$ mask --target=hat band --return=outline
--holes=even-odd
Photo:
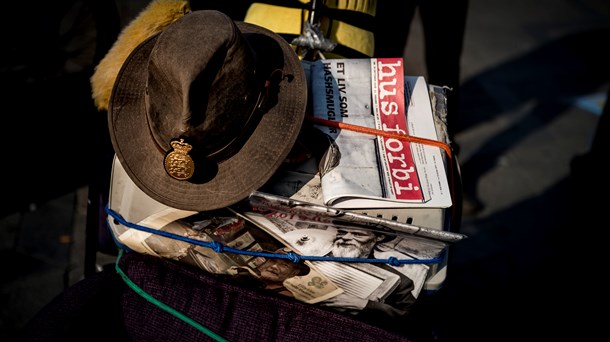
[[[220,161],[225,159],[229,156],[241,145],[236,142],[242,142],[245,137],[249,136],[249,133],[255,128],[258,123],[256,119],[258,118],[257,113],[262,113],[267,102],[272,84],[278,84],[284,79],[284,73],[283,69],[275,69],[270,73],[268,78],[264,82],[263,89],[259,92],[257,100],[252,111],[248,117],[240,132],[230,141],[223,147],[207,155],[206,158],[216,161]]]
[[[259,92],[257,99],[253,108],[245,123],[239,133],[230,141],[226,145],[207,155],[206,158],[218,161],[222,160],[229,156],[236,148],[239,144],[235,143],[242,141],[247,134],[253,128],[256,123],[256,114],[260,112],[267,100],[270,81],[266,80],[263,90]]]

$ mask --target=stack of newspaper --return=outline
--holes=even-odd
[[[452,201],[445,163],[445,151],[441,148],[428,84],[423,76],[404,76],[403,58],[371,58],[367,59],[334,59],[303,62],[308,71],[311,87],[310,106],[315,126],[326,138],[315,139],[328,143],[326,148],[318,148],[324,154],[316,156],[320,164],[317,170],[313,170],[320,178],[321,187],[319,200],[326,205],[347,209],[376,208],[446,208],[452,206]],[[293,171],[302,173],[307,171],[297,166]],[[279,186],[283,183],[279,176],[275,181]],[[317,148],[308,146],[312,151]]]

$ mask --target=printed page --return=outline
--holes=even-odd
[[[354,253],[363,252],[365,256],[353,254],[352,257],[377,258],[376,259],[394,257],[400,259],[414,259],[405,253],[406,249],[392,248],[401,244],[402,237],[383,237],[372,232],[366,232],[359,228],[336,227],[331,225],[298,221],[291,221],[273,217],[265,216],[260,213],[246,212],[244,216],[281,240],[287,245],[302,255],[315,256],[336,256],[342,245],[337,242],[341,232],[348,231],[352,234],[359,231],[366,235],[376,236],[379,243],[368,244]],[[424,264],[405,264],[397,267],[391,266],[381,267],[376,264],[358,263],[344,263],[332,261],[315,261],[314,264],[335,283],[344,290],[346,294],[377,301],[381,301],[393,291],[401,280],[394,272],[398,272],[412,280],[415,286],[412,294],[417,297],[427,277],[429,266]]]
[[[322,159],[319,169],[322,197],[326,205],[344,209],[381,208],[444,208],[452,204],[445,171],[435,161],[436,155],[428,157],[429,147],[388,137],[382,138],[375,135],[321,125],[315,126],[332,140]],[[332,121],[364,127],[375,128],[392,133],[407,133],[413,126],[404,115],[405,97],[411,95],[404,83],[402,58],[387,59],[352,59],[322,60],[310,65],[313,116]],[[428,114],[434,126],[428,97],[428,112],[418,113],[417,118]],[[414,111],[423,105],[424,100],[406,101],[410,104],[420,103],[419,107],[407,109]],[[418,165],[424,165],[420,171]]]
[[[444,151],[438,147],[419,143],[411,143],[412,149],[422,185],[426,187],[427,192],[431,194],[431,200],[425,205],[431,207],[444,208],[452,206],[451,192],[448,181],[447,173],[447,169],[445,165]],[[437,134],[431,103],[428,84],[423,76],[405,76],[405,93],[407,100],[407,118],[409,133],[411,136],[424,138],[432,140],[439,140]]]
[[[426,258],[438,256],[444,247],[451,243],[459,241],[467,237],[463,234],[425,227],[417,226],[410,224],[368,215],[348,210],[326,206],[258,191],[254,191],[249,197],[249,202],[254,210],[267,214],[276,215],[281,218],[308,222],[329,224],[339,226],[356,226],[383,234],[410,237],[421,237],[421,249],[426,252]],[[426,244],[431,247],[425,248]]]
[[[377,58],[371,60],[373,110],[377,129],[389,133],[407,135],[408,133],[405,105],[404,64],[403,58]],[[419,202],[428,202],[430,198],[427,188],[420,185],[419,172],[413,159],[413,154],[411,150],[411,145],[408,141],[392,137],[380,136],[377,140],[382,170],[384,174],[385,187],[388,191],[387,198],[395,200]]]
[[[231,210],[222,210],[206,213],[200,213],[186,217],[176,210],[168,210],[149,217],[141,222],[142,226],[158,230],[161,234],[139,231],[133,228],[129,229],[120,236],[121,240],[138,252],[177,261],[197,267],[206,272],[228,276],[232,279],[247,286],[256,287],[285,295],[310,304],[326,300],[344,292],[310,262],[296,263],[288,259],[256,255],[249,252],[276,253],[284,254],[290,251],[283,243],[257,226],[237,216]],[[247,253],[236,253],[229,251],[220,254],[208,246],[214,241],[227,247],[236,249]]]
[[[383,198],[385,193],[378,164],[379,159],[376,143],[376,136],[353,132],[325,126],[320,125],[315,126],[329,136],[333,142],[321,163],[320,172],[323,196],[326,204],[332,205],[338,196],[352,196],[374,198]],[[342,59],[338,60],[321,60],[312,65],[311,72],[312,106],[314,116],[337,122],[344,122],[360,126],[374,127],[375,123],[372,111],[371,88],[370,59]]]

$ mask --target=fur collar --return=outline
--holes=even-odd
[[[92,96],[95,105],[99,111],[107,110],[113,86],[119,71],[122,65],[131,52],[136,47],[147,38],[162,30],[175,21],[191,11],[189,2],[184,0],[153,0],[150,4],[141,11],[128,25],[123,28],[116,41],[106,55],[95,68],[94,73],[90,79],[92,90]]]

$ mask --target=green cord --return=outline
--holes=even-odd
[[[185,315],[162,302],[158,300],[146,292],[132,281],[119,267],[119,261],[122,256],[124,252],[122,249],[119,249],[119,253],[115,264],[115,268],[117,272],[122,278],[125,283],[138,294],[151,303],[178,318],[202,332],[213,339],[217,341],[228,341],[223,338],[197,322]]]

